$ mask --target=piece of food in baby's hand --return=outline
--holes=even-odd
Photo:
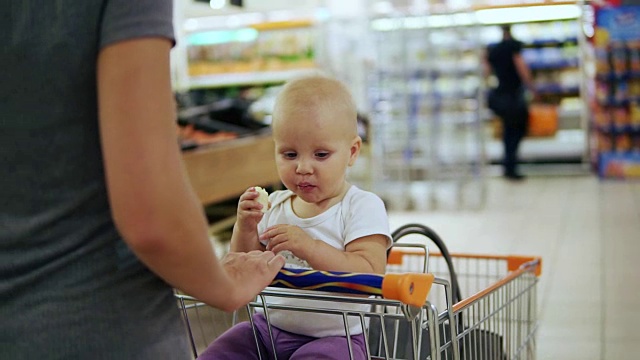
[[[255,186],[255,190],[258,192],[259,196],[256,200],[264,206],[261,210],[264,213],[268,210],[269,206],[269,200],[267,191],[263,188],[258,186]]]

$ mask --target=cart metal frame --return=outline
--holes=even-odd
[[[464,292],[472,295],[452,304],[452,288],[444,257],[438,253],[429,253],[425,246],[409,244],[395,244],[389,255],[388,270],[395,272],[431,272],[437,276],[427,301],[418,313],[412,313],[406,305],[394,300],[345,296],[312,291],[289,291],[285,289],[268,288],[261,293],[255,301],[247,305],[246,309],[250,315],[261,308],[268,322],[269,312],[275,310],[291,311],[293,316],[302,313],[318,313],[333,314],[343,322],[345,333],[349,334],[347,318],[358,318],[363,328],[367,345],[367,358],[372,359],[535,359],[536,333],[538,327],[536,287],[541,270],[541,259],[536,257],[462,254],[449,254],[457,268],[457,281]],[[213,338],[202,340],[200,317],[208,307],[194,298],[183,295],[176,295],[186,322],[194,355]],[[270,299],[281,297],[314,300],[317,305],[306,307],[270,304]],[[337,303],[357,303],[370,305],[370,311],[347,311],[337,309]],[[352,347],[349,341],[349,358],[353,359]]]

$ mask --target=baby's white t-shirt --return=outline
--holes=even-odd
[[[378,234],[388,237],[388,248],[392,243],[387,213],[383,201],[376,195],[352,185],[340,203],[336,204],[323,213],[310,218],[300,218],[292,211],[291,200],[294,193],[289,190],[276,191],[269,195],[271,207],[258,226],[258,233],[263,233],[268,227],[280,224],[297,225],[313,238],[323,241],[335,248],[344,251],[347,244],[361,237]],[[269,319],[272,325],[289,332],[316,337],[345,336],[344,323],[341,315],[274,310],[269,310]],[[269,297],[267,303],[326,308],[329,304],[333,310],[367,311],[370,307],[360,304],[334,303],[278,297]],[[305,261],[296,257],[290,251],[285,251],[286,267],[293,268],[311,268]],[[349,317],[349,327],[351,336],[363,332],[358,317]]]

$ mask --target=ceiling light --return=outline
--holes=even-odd
[[[482,24],[498,24],[544,21],[574,19],[579,18],[581,14],[581,8],[576,5],[540,5],[538,6],[529,6],[504,8],[482,9],[475,12],[477,21]]]

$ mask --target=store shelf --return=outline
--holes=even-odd
[[[640,153],[618,152],[603,152],[599,154],[598,165],[599,169],[598,170],[602,177],[625,179],[640,178]]]
[[[578,40],[577,37],[568,37],[570,38],[561,39],[543,38],[535,39],[528,44],[529,47],[557,47],[562,46],[568,43],[572,43],[577,44]]]
[[[520,157],[522,161],[529,162],[571,162],[580,161],[585,155],[586,134],[583,130],[577,129],[565,129],[563,130],[558,130],[555,136],[551,137],[534,138],[528,137],[521,143],[520,152]],[[499,139],[492,139],[487,142],[486,147],[487,155],[490,161],[498,163],[502,160],[503,154],[503,145]]]
[[[294,77],[312,73],[318,69],[298,69],[294,70],[270,71],[238,73],[223,73],[219,74],[195,76],[190,78],[190,87],[193,89],[238,86],[258,85],[279,83],[283,83]]]
[[[595,16],[595,28],[598,35],[594,37],[595,71],[593,91],[591,95],[591,116],[592,160],[602,178],[640,179],[640,37],[635,30],[639,25],[640,6],[621,6],[597,9]]]
[[[530,62],[529,65],[530,69],[534,71],[539,71],[548,70],[546,71],[559,70],[574,69],[578,67],[578,58],[574,59],[564,59],[556,61],[550,61]]]
[[[573,86],[569,87],[558,84],[545,84],[541,85],[537,85],[536,90],[537,94],[542,95],[553,95],[561,97],[575,97],[579,96],[580,90],[578,86]]]
[[[603,81],[618,81],[623,80],[640,79],[640,72],[636,71],[624,71],[626,72],[615,73],[617,72],[600,73],[596,74],[596,79]]]

